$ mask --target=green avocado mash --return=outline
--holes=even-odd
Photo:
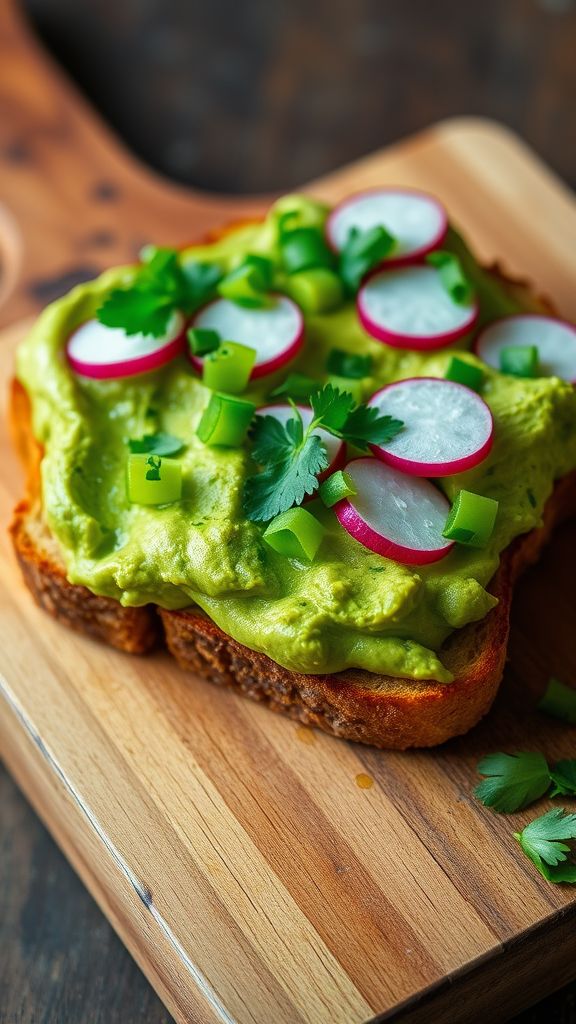
[[[485,550],[456,546],[448,557],[427,567],[409,567],[373,554],[343,531],[333,513],[316,502],[308,506],[325,523],[326,535],[315,562],[307,565],[279,555],[262,541],[263,526],[245,520],[241,503],[243,480],[253,470],[248,449],[220,449],[203,446],[194,433],[210,396],[184,357],[148,375],[115,381],[90,380],[76,376],[67,363],[64,346],[70,331],[94,314],[111,287],[130,283],[135,269],[117,267],[46,308],[18,353],[18,376],[32,398],[34,435],[46,446],[42,469],[44,516],[61,546],[70,581],[129,606],[154,602],[171,610],[196,603],[230,636],[295,671],[326,674],[353,666],[405,678],[451,680],[437,653],[448,633],[486,615],[496,602],[486,588],[498,565],[499,554],[513,538],[537,525],[555,479],[576,467],[576,389],[555,378],[519,379],[487,369],[483,395],[496,419],[493,453],[474,470],[439,482],[450,499],[462,488],[498,499],[500,505],[495,532]],[[454,348],[467,350],[469,338],[449,349],[423,354],[392,348],[373,340],[361,329],[352,301],[332,314],[306,317],[307,345],[289,369],[326,380],[326,358],[333,347],[372,356],[372,376],[361,381],[364,400],[386,382],[416,375],[443,376]],[[130,505],[126,493],[127,441],[162,430],[184,440],[182,501],[162,507]],[[275,206],[264,223],[242,227],[213,245],[184,250],[182,260],[216,261],[224,271],[233,268],[247,252],[272,256],[277,254],[279,213],[295,208],[310,222],[322,223],[327,213],[322,206],[302,197],[287,197]],[[482,271],[453,230],[444,246],[458,253],[480,297],[482,322],[521,308],[493,278]],[[262,404],[287,371],[259,381],[245,396]],[[471,353],[464,358],[479,365]]]

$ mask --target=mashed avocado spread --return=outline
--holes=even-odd
[[[424,567],[405,566],[372,553],[342,530],[334,514],[316,501],[308,506],[323,522],[327,532],[316,559],[309,565],[276,553],[262,539],[263,526],[246,520],[242,510],[242,483],[254,469],[248,449],[207,448],[196,436],[196,428],[210,395],[184,356],[155,372],[118,381],[80,378],[70,368],[63,348],[71,331],[94,314],[111,288],[131,283],[135,268],[115,268],[46,308],[18,353],[17,373],[32,401],[34,434],[46,449],[42,465],[43,508],[47,524],[61,545],[70,581],[131,606],[153,602],[169,610],[197,604],[228,634],[290,669],[310,673],[332,673],[352,666],[409,679],[451,680],[437,653],[449,632],[484,617],[496,602],[486,588],[498,565],[500,552],[517,536],[538,525],[555,479],[576,467],[576,389],[554,377],[527,379],[507,376],[485,367],[469,352],[465,358],[486,370],[482,394],[495,419],[494,447],[489,457],[473,470],[438,482],[450,500],[462,487],[499,500],[496,528],[487,547],[480,550],[457,545],[443,560]],[[306,346],[289,368],[326,381],[326,357],[333,347],[372,356],[372,375],[362,380],[363,400],[388,382],[419,375],[443,377],[454,349],[468,350],[470,338],[438,352],[419,353],[393,348],[373,340],[359,324],[353,300],[331,314],[306,317]],[[129,504],[126,492],[127,441],[162,430],[184,440],[182,501],[156,508]],[[302,197],[287,197],[275,206],[262,224],[244,225],[212,245],[183,250],[182,260],[213,261],[228,271],[247,253],[277,257],[279,214],[294,209],[320,224],[327,213],[322,206]],[[458,254],[479,296],[482,324],[522,308],[498,282],[479,267],[453,229],[444,246]],[[286,370],[250,385],[245,397],[262,404],[286,375]]]

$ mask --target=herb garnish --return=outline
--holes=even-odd
[[[575,853],[563,840],[576,839],[576,814],[565,814],[564,808],[555,808],[531,822],[519,833],[514,833],[514,836],[520,844],[523,851],[532,862],[543,877],[552,882],[565,882],[576,883],[576,863],[567,863],[569,853]]]
[[[293,404],[294,416],[283,424],[272,416],[257,416],[252,434],[253,441],[252,458],[265,469],[246,480],[244,492],[244,510],[251,521],[266,521],[296,505],[300,505],[306,495],[314,493],[318,487],[318,476],[329,464],[326,448],[315,430],[320,427],[334,435],[365,450],[370,443],[381,444],[393,438],[403,426],[402,422],[391,417],[379,415],[378,409],[362,405],[356,406],[353,396],[328,384],[310,396],[310,404],[314,414],[309,426],[305,428],[299,411]]]
[[[485,805],[500,813],[511,813],[521,809],[536,801],[553,787],[548,796],[553,797],[559,795],[576,795],[576,760],[563,760],[551,769],[543,754],[522,752],[514,754],[498,753],[488,755],[479,762],[477,769],[480,774],[487,776],[474,790],[474,795]]]
[[[166,331],[171,317],[177,309],[188,315],[211,298],[222,275],[218,266],[192,261],[181,262],[178,251],[174,249],[147,247],[144,253],[145,261],[138,271],[132,284],[124,288],[114,288],[95,313],[100,323],[113,328],[121,328],[129,335],[140,333],[160,338]]]
[[[510,813],[527,806],[542,796],[550,788],[551,779],[547,761],[541,753],[517,753],[512,755],[504,753],[496,753],[487,756],[479,762],[477,769],[480,774],[487,776],[474,790],[474,795],[485,805],[500,813]]]
[[[166,432],[158,432],[158,433],[145,435],[139,439],[129,439],[129,451],[134,454],[145,453],[149,453],[160,456],[174,456],[180,453],[185,446],[184,442],[180,439]]]
[[[339,271],[341,278],[348,289],[352,294],[357,291],[364,276],[391,254],[396,244],[396,239],[382,226],[377,226],[366,230],[352,228],[348,235],[345,245],[340,254]]]
[[[554,717],[558,718],[571,724],[576,725],[576,690],[569,687],[555,678],[551,678],[549,682],[545,693],[538,705],[538,709]]]
[[[360,380],[370,375],[372,368],[372,358],[370,354],[363,355],[351,353],[345,351],[337,348],[332,348],[328,356],[326,366],[328,373],[345,378]]]

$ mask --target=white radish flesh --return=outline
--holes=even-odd
[[[378,340],[395,347],[417,350],[427,350],[445,347],[460,338],[472,329],[478,317],[478,307],[476,302],[470,305],[460,305],[454,301],[443,285],[438,270],[429,266],[417,265],[393,270],[383,270],[369,278],[358,293],[357,304],[359,318],[366,331]]]
[[[194,328],[216,330],[223,341],[232,341],[256,349],[257,355],[251,378],[258,378],[274,372],[284,366],[298,354],[304,342],[304,324],[302,314],[298,306],[286,296],[271,296],[271,305],[258,308],[247,308],[224,298],[215,300],[197,313],[191,323]],[[201,373],[203,360],[192,355],[191,360],[196,369]]]
[[[144,373],[158,368],[184,351],[184,317],[179,313],[174,313],[169,322],[167,331],[163,337],[157,338],[141,334],[128,335],[122,328],[110,328],[94,319],[81,324],[69,337],[66,348],[68,359],[75,372],[83,376],[100,379],[116,379]]]
[[[318,435],[326,448],[329,464],[326,470],[320,474],[319,479],[322,480],[344,465],[346,457],[346,443],[328,432],[321,428],[316,428],[313,433]],[[277,403],[261,407],[256,411],[258,416],[272,416],[283,424],[294,417],[293,408],[288,404]],[[313,416],[313,412],[311,408],[303,405],[296,405],[303,420],[304,429],[308,428]]]
[[[576,383],[576,327],[572,324],[543,315],[531,314],[519,314],[509,316],[494,322],[482,331],[476,342],[475,349],[478,356],[486,363],[496,369],[500,370],[500,359],[502,350],[508,347],[523,346],[537,346],[539,357],[539,376],[555,376],[572,383]]]
[[[408,476],[372,458],[360,458],[350,462],[346,468],[357,490],[357,494],[338,503],[334,510],[343,528],[364,546],[381,555],[406,564],[422,565],[436,561],[448,554],[454,544],[441,535],[450,510],[449,500],[429,481]]]
[[[441,246],[447,232],[448,224],[446,212],[438,200],[428,194],[416,191],[389,188],[372,190],[351,196],[336,207],[328,218],[326,231],[329,244],[338,251],[343,249],[353,227],[363,231],[379,226],[384,227],[396,240],[396,248],[385,261],[388,266],[396,266],[419,259],[429,252]]]
[[[381,446],[371,446],[374,454],[387,463],[415,476],[442,477],[465,471],[480,463],[488,454],[492,447],[493,421],[490,409],[480,396],[461,384],[438,378],[411,378],[390,385],[377,392],[369,401],[369,405],[378,408],[380,415],[390,415],[404,422],[404,427],[392,440]]]

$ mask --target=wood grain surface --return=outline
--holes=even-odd
[[[529,817],[497,818],[470,799],[476,759],[490,749],[537,748],[556,758],[574,751],[573,734],[534,713],[534,699],[550,671],[574,681],[576,662],[572,636],[575,605],[572,582],[576,529],[564,528],[543,562],[519,587],[511,649],[512,665],[493,715],[468,738],[429,753],[389,754],[364,750],[312,733],[179,672],[165,655],[130,659],[67,633],[35,609],[21,584],[3,531],[1,542],[0,744],[9,768],[178,1021],[297,1022],[348,1022],[372,1019],[455,1021],[500,1020],[573,977],[576,962],[574,894],[544,882],[525,861],[510,834]],[[29,117],[27,166],[3,177],[3,194],[12,210],[1,221],[7,297],[1,314],[7,324],[37,305],[39,297],[111,259],[92,250],[90,267],[78,263],[85,229],[114,231],[115,259],[129,258],[144,234],[165,242],[193,236],[219,221],[262,205],[186,194],[159,182],[127,159],[86,110],[78,106],[44,56],[34,52],[40,82],[9,95],[1,132],[13,131]],[[510,134],[488,123],[462,121],[445,124],[410,142],[359,162],[310,188],[329,199],[370,183],[400,181],[429,188],[443,198],[484,257],[504,256],[510,269],[528,274],[556,299],[565,315],[576,317],[573,255],[576,215],[570,196]],[[5,435],[0,486],[0,516],[5,522],[21,484]],[[16,20],[2,26],[13,79],[29,46]],[[14,346],[25,328],[18,323],[3,334],[0,354],[3,398]],[[58,183],[61,150],[73,154],[73,178],[65,188]]]

